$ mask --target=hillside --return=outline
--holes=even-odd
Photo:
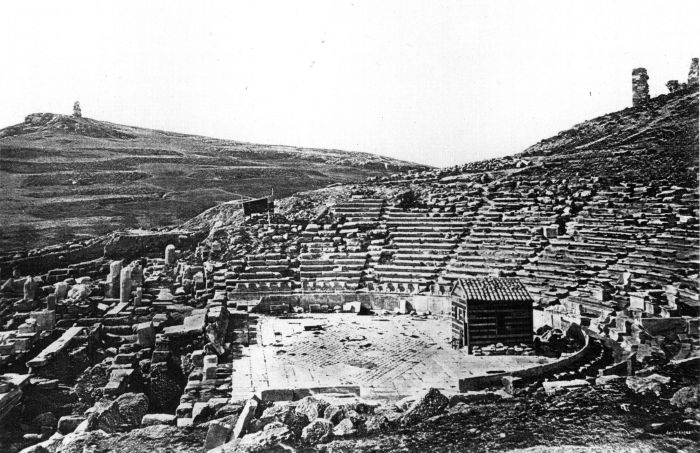
[[[698,103],[697,86],[651,99],[648,108],[639,109],[629,108],[602,116],[579,124],[550,138],[541,141],[525,150],[520,156],[538,161],[549,169],[546,174],[557,175],[616,175],[618,178],[658,184],[667,183],[694,186],[698,181]]]
[[[0,250],[38,246],[137,226],[149,228],[179,223],[218,203],[248,197],[267,196],[274,187],[275,197],[283,197],[299,191],[320,188],[332,183],[356,182],[370,176],[383,175],[421,166],[366,153],[255,144],[125,126],[92,119],[46,113],[28,115],[23,123],[0,130],[0,217],[2,221]]]
[[[552,137],[545,139],[516,155],[473,162],[448,168],[413,170],[398,174],[374,177],[359,185],[338,186],[299,194],[278,204],[280,214],[309,220],[330,207],[348,200],[353,193],[373,194],[388,200],[409,189],[428,197],[431,185],[455,196],[460,192],[482,193],[487,199],[493,197],[494,188],[501,184],[507,187],[515,185],[521,180],[529,184],[544,185],[548,182],[555,185],[544,190],[551,192],[557,190],[556,181],[566,183],[569,178],[596,181],[599,187],[604,188],[623,183],[648,184],[655,187],[665,186],[698,187],[698,91],[697,86],[651,99],[649,108],[641,109],[628,108],[580,123]],[[186,227],[194,229],[238,225],[242,220],[235,205],[224,204],[212,208],[185,223]],[[427,200],[418,200],[418,204],[426,205]]]

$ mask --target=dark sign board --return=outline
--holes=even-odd
[[[244,216],[249,216],[256,213],[266,213],[274,207],[274,203],[268,203],[268,198],[263,198],[259,199],[253,200],[243,203]]]

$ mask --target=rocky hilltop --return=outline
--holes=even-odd
[[[422,166],[366,153],[255,144],[120,125],[79,116],[48,113],[29,114],[22,123],[0,130],[0,208],[2,223],[0,250],[21,249],[95,236],[120,228],[151,228],[180,223],[221,202],[269,195],[273,188],[277,198],[335,183],[357,182],[371,176],[388,174]]]

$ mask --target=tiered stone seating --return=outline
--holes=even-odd
[[[370,258],[377,255],[378,249],[371,244],[382,243],[386,233],[380,223],[385,201],[379,198],[368,198],[358,195],[345,202],[340,203],[332,208],[329,216],[319,219],[319,224],[309,224],[302,234],[299,277],[303,291],[353,291],[358,288]]]
[[[380,198],[366,198],[355,196],[348,201],[335,205],[332,209],[333,214],[338,218],[344,218],[346,222],[355,222],[358,224],[368,224],[373,225],[378,222],[385,204],[385,200]]]
[[[586,285],[597,277],[597,271],[605,269],[607,265],[616,261],[617,255],[602,245],[574,241],[570,236],[564,236],[554,239],[550,239],[550,243],[537,258],[523,266],[523,270],[516,272],[538,303],[545,306],[557,303],[566,297],[569,293]]]
[[[318,254],[312,253],[302,253],[301,257],[300,274],[303,289],[311,291],[316,290],[327,290],[331,288],[336,288],[344,290],[353,290],[357,288],[369,255],[365,252],[339,252]]]
[[[375,283],[418,284],[422,289],[426,289],[434,281],[458,243],[468,226],[463,217],[439,208],[415,208],[405,211],[399,208],[393,207],[387,209],[384,219],[389,233],[387,244],[383,249],[380,261],[373,266]]]
[[[697,236],[697,219],[686,205],[675,206],[669,202],[687,195],[683,189],[663,190],[657,193],[645,187],[622,185],[600,190],[591,198],[567,227],[568,235],[553,239],[549,245],[532,264],[526,265],[520,275],[527,283],[530,291],[541,296],[541,300],[547,303],[557,303],[550,296],[554,296],[572,311],[592,317],[613,313],[630,305],[628,293],[640,294],[648,300],[647,306],[638,314],[630,312],[629,316],[672,316],[679,313],[673,302],[680,288],[688,292],[689,298],[685,299],[691,306],[696,304],[698,264]],[[650,291],[657,291],[670,287],[671,299],[661,295],[649,297]],[[554,266],[548,269],[560,275],[545,275],[540,271],[543,264]],[[611,294],[601,297],[602,288],[612,288]],[[668,199],[671,193],[675,198]]]
[[[534,256],[544,243],[544,239],[540,233],[533,232],[530,228],[518,226],[517,221],[502,221],[502,216],[498,211],[487,210],[472,224],[470,233],[458,247],[444,274],[441,276],[443,280],[452,281],[462,278],[485,276],[514,276],[516,271],[527,262],[528,258]]]
[[[227,271],[223,271],[223,276],[225,280],[225,288],[230,288],[235,292],[285,292],[290,291],[294,288],[291,261],[284,255],[277,253],[265,253],[267,254],[249,255],[242,266],[234,266]],[[214,282],[221,278],[222,270],[219,275],[214,274]]]

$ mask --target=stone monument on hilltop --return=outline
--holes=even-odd
[[[698,84],[699,71],[698,62],[698,58],[692,58],[688,76],[688,84],[689,86]]]
[[[648,102],[650,98],[649,93],[648,76],[645,68],[635,68],[632,72],[633,103],[633,107],[638,107],[645,106]]]
[[[73,106],[73,116],[78,118],[82,117],[82,115],[79,101],[76,101]]]

